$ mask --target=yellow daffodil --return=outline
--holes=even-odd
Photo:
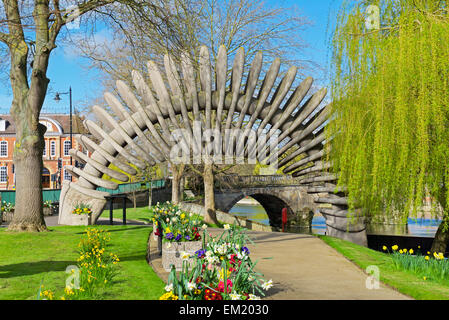
[[[394,251],[398,250],[398,246],[397,245],[393,245],[395,246],[392,246],[392,250]]]

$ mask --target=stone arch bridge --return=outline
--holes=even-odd
[[[288,221],[295,221],[297,225],[301,226],[305,228],[311,227],[311,222],[313,215],[319,212],[320,204],[320,194],[308,194],[308,188],[300,184],[300,179],[285,175],[271,175],[267,176],[227,176],[221,179],[220,183],[216,185],[215,196],[215,204],[217,209],[225,212],[229,212],[235,204],[245,197],[250,196],[260,203],[267,213],[271,227],[281,227],[281,214],[283,208],[287,208],[288,216]]]

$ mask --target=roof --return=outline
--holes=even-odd
[[[58,126],[60,126],[64,134],[70,134],[70,114],[41,114],[39,118],[43,120],[46,119],[52,120]],[[77,133],[85,134],[89,131],[84,127],[82,123],[84,119],[84,116],[72,115],[72,134],[79,134]],[[0,114],[0,120],[6,120],[6,126],[5,131],[0,132],[0,134],[15,134],[16,130],[12,116],[9,114]]]

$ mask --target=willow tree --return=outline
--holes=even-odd
[[[334,164],[334,170],[339,173],[339,184],[347,186],[350,207],[364,208],[367,215],[388,215],[395,211],[401,213],[404,218],[417,216],[426,196],[430,196],[441,209],[443,218],[432,246],[432,251],[443,252],[449,239],[448,225],[449,221],[449,21],[446,1],[406,0],[386,0],[382,1],[363,1],[342,4],[332,38],[333,58],[333,74],[332,87],[334,119],[329,126],[328,134],[333,137],[333,147],[330,156]]]

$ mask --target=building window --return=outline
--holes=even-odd
[[[6,141],[1,141],[0,144],[0,157],[7,157],[8,155],[8,142]]]
[[[43,155],[44,157],[47,156],[47,142],[48,141],[44,140],[44,144]]]
[[[64,180],[71,180],[71,176],[72,177],[70,173],[69,174],[68,170],[64,169]]]
[[[56,156],[56,143],[55,141],[51,141],[50,144],[50,156],[52,157]]]
[[[64,140],[64,156],[69,156],[69,151],[71,148],[71,142],[70,140],[66,140],[65,142]]]
[[[3,183],[7,182],[7,166],[1,166],[0,169],[0,182]]]

